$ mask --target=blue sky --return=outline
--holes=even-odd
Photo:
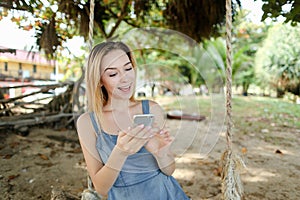
[[[25,49],[29,50],[32,45],[35,44],[34,32],[33,31],[27,31],[19,29],[17,25],[10,21],[10,19],[6,17],[7,18],[3,18],[0,22],[0,46],[4,46],[10,48],[21,49]],[[262,3],[261,1],[246,0],[242,0],[242,8],[252,11],[251,12],[249,16],[253,22],[258,23],[260,22],[260,19],[262,15],[263,14],[261,9]],[[80,47],[83,42],[83,39],[78,37],[68,42],[67,46],[75,55],[79,55],[83,52],[81,50],[80,52]]]

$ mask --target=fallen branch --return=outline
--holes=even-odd
[[[0,127],[3,126],[12,126],[16,127],[27,126],[32,126],[40,124],[48,123],[57,121],[64,117],[73,117],[73,113],[60,113],[58,114],[46,116],[35,117],[31,119],[25,119],[10,121],[1,121],[0,123]]]
[[[40,125],[49,125],[54,128],[69,128],[74,126],[73,122],[77,119],[80,114],[83,113],[84,107],[79,99],[80,98],[81,90],[84,92],[84,88],[77,84],[75,87],[76,91],[74,91],[74,82],[68,82],[64,83],[47,85],[39,85],[35,86],[42,88],[38,91],[8,99],[4,99],[0,97],[0,129],[4,130],[8,128],[14,130],[15,132],[25,136],[29,134],[29,127]],[[63,87],[67,87],[63,93],[56,95],[38,98],[40,94],[47,92],[50,90]],[[0,94],[2,89],[10,89],[33,86],[31,85],[24,85],[20,86],[16,86],[3,88],[0,88]],[[74,115],[72,104],[76,103],[76,110]],[[28,101],[28,98],[24,99],[26,97],[31,97],[32,101]]]
[[[57,84],[55,85],[48,85],[44,87],[41,88],[41,90],[34,92],[24,95],[18,96],[13,98],[5,99],[0,99],[0,103],[8,103],[13,102],[17,100],[22,99],[26,97],[41,93],[45,93],[52,89],[57,89],[55,88],[66,86],[71,84]],[[15,85],[14,87],[16,87]]]
[[[16,105],[16,102],[13,106],[3,109],[0,110],[0,114],[2,112],[6,112],[15,108],[26,105],[44,105],[46,104],[39,103],[35,103],[35,102],[51,98],[54,98],[52,97],[47,97],[38,99],[28,102],[18,102]],[[34,108],[29,108],[32,109]]]

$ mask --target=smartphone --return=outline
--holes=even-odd
[[[140,115],[135,115],[133,116],[134,124],[137,125],[144,124],[144,126],[151,126],[154,120],[154,115],[152,114],[138,114]]]

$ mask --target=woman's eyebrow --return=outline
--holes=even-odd
[[[114,67],[108,67],[103,71],[106,72],[108,70],[115,70],[118,68]],[[128,65],[128,64],[132,64],[131,63],[130,61],[126,63],[122,66],[124,67]]]
[[[129,64],[131,64],[130,60],[129,62],[128,62],[122,66],[124,66],[124,67],[128,65]]]
[[[108,70],[116,70],[118,68],[114,67],[108,67],[103,71],[106,72]]]

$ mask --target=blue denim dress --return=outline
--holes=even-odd
[[[132,155],[128,156],[118,177],[108,194],[108,200],[189,200],[179,184],[172,176],[168,176],[162,173],[158,166],[157,162],[151,153],[149,153],[143,146],[138,152]],[[106,163],[117,140],[117,135],[111,135],[106,133],[98,127],[93,113],[90,113],[91,120],[93,124],[94,128],[97,133],[97,139],[96,146],[103,163]],[[146,100],[142,101],[143,109],[143,113],[145,114],[149,113],[149,102]]]

